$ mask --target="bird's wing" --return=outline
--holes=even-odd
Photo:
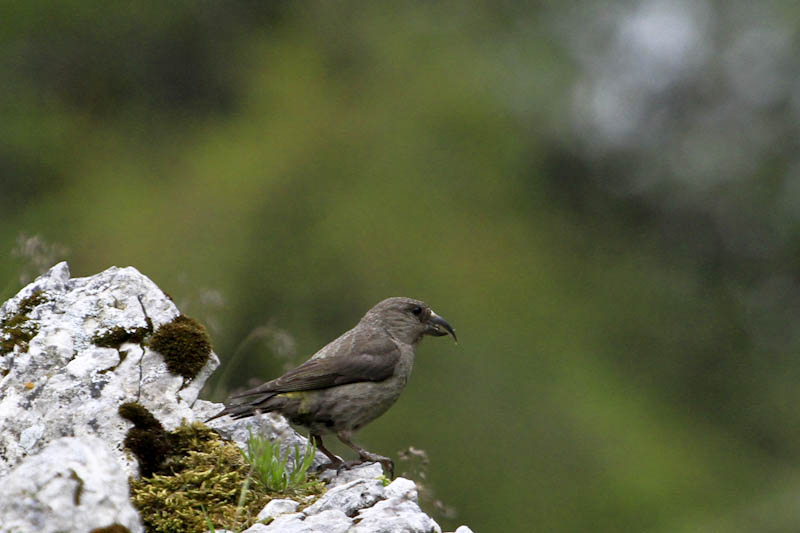
[[[358,349],[346,354],[339,354],[329,357],[311,359],[280,377],[265,383],[258,387],[233,396],[233,398],[243,397],[272,392],[277,393],[320,389],[357,382],[369,381],[373,382],[382,381],[391,376],[400,357],[400,351],[396,344],[388,337],[374,337],[362,343],[356,343]]]

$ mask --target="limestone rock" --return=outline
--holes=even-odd
[[[300,512],[279,515],[269,525],[257,524],[246,530],[245,533],[293,532],[316,533],[352,532],[373,533],[401,531],[411,533],[440,533],[441,529],[435,521],[423,512],[418,506],[416,485],[410,479],[398,478],[387,486],[383,486],[381,465],[369,464],[341,473],[332,479],[329,491],[313,504]],[[336,483],[338,477],[345,478]]]
[[[438,524],[421,510],[416,502],[397,498],[392,498],[378,502],[373,506],[361,511],[356,518],[357,523],[351,531],[355,533],[390,533],[400,531],[411,533],[441,533],[441,529]]]
[[[4,477],[0,490],[0,533],[37,533],[85,531],[117,524],[127,527],[133,533],[144,531],[139,516],[129,500],[127,476],[106,443],[95,437],[85,436],[80,438],[68,437],[55,440],[36,455],[23,462]]]
[[[366,463],[356,466],[350,469],[343,469],[337,473],[333,470],[326,470],[320,474],[320,478],[325,481],[327,485],[331,488],[354,481],[358,479],[377,479],[383,477],[383,467],[378,463]]]
[[[136,331],[138,327],[155,330],[180,315],[175,305],[153,282],[132,267],[122,268],[113,267],[95,276],[70,279],[68,265],[62,262],[27,286],[0,308],[0,325],[14,320],[34,336],[28,341],[14,344],[11,350],[0,354],[0,468],[0,478],[25,457],[36,453],[58,438],[76,435],[97,435],[111,445],[113,455],[129,475],[137,474],[136,463],[122,449],[123,438],[132,424],[118,416],[117,409],[123,402],[138,402],[151,411],[167,429],[175,429],[183,419],[194,420],[192,408],[202,385],[219,362],[213,353],[198,375],[191,380],[169,372],[162,355],[136,342],[126,342],[117,347],[98,346],[97,338],[114,330]],[[11,334],[0,327],[0,339],[10,341]]]
[[[330,489],[316,502],[304,510],[305,515],[311,515],[333,509],[340,510],[350,517],[354,516],[359,510],[370,506],[384,497],[385,490],[380,479],[367,479],[361,478]]]
[[[403,478],[397,478],[384,489],[384,500],[378,502],[374,505],[360,511],[355,519],[356,525],[351,531],[355,533],[378,533],[398,531],[403,531],[411,533],[441,533],[441,529],[437,523],[419,508],[417,491],[413,481]]]
[[[297,513],[281,516],[268,525],[258,524],[246,530],[245,533],[345,533],[351,530],[352,520],[339,510],[328,510],[309,516],[302,513]]]
[[[295,512],[299,504],[298,502],[290,499],[273,499],[259,513],[257,516],[257,521],[263,521],[270,518],[275,518],[281,515]]]

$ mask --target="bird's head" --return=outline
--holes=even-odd
[[[457,338],[454,330],[447,321],[435,313],[425,302],[405,297],[393,297],[381,301],[368,311],[363,320],[367,320],[375,323],[386,329],[393,336],[404,343],[413,344],[419,341],[424,335],[441,336],[450,334],[457,343]]]

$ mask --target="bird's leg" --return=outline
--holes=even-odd
[[[344,464],[343,460],[328,450],[324,445],[320,435],[312,433],[310,436],[316,448],[322,452],[331,462],[320,466],[320,470],[333,469],[339,469]]]
[[[353,466],[365,462],[378,462],[382,464],[382,466],[388,470],[390,479],[394,479],[394,463],[390,458],[372,453],[352,442],[351,437],[351,432],[347,430],[338,431],[337,433],[338,438],[349,447],[358,453],[361,460],[358,462],[348,463],[349,466]]]

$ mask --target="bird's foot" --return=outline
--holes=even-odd
[[[362,465],[364,461],[360,460],[355,460],[351,461],[343,462],[337,469],[337,474],[341,472],[343,470],[349,470],[356,466]]]
[[[336,470],[337,474],[345,467],[347,463],[337,457],[338,460],[334,461],[333,460],[327,463],[321,465],[316,468],[316,472],[322,472],[326,470]]]
[[[344,470],[349,470],[357,466],[364,464],[365,460],[353,460],[351,461],[341,461],[337,463],[329,463],[322,466],[328,469],[335,469],[337,475]]]
[[[344,470],[348,470],[368,462],[375,462],[380,463],[385,470],[388,471],[390,479],[394,479],[394,464],[392,460],[388,458],[371,453],[369,457],[363,457],[359,460],[345,461],[347,462],[341,460],[328,462],[317,467],[317,472],[321,472],[327,470],[335,470],[337,475]]]
[[[394,479],[394,463],[390,458],[369,452],[364,451],[364,452],[360,454],[361,460],[359,463],[368,462],[376,462],[380,463],[385,470],[388,471],[390,479]]]

